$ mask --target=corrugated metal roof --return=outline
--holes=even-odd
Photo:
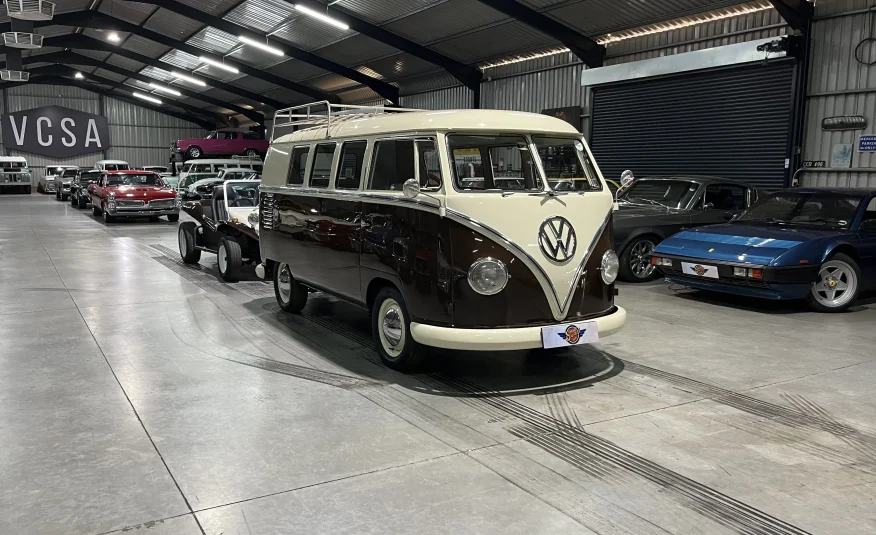
[[[168,81],[172,80],[173,78],[171,74],[168,70],[161,69],[151,66],[146,66],[140,73],[144,75],[157,80]],[[192,84],[185,83],[186,87],[193,89],[199,87]]]
[[[89,50],[83,49],[78,49],[75,51],[79,54],[96,59],[104,61],[112,54],[110,52],[98,51]]]
[[[319,57],[320,56],[346,66],[355,66],[374,59],[399,53],[397,49],[389,45],[360,34],[357,34],[350,38],[327,46],[318,50]]]
[[[106,42],[108,41],[108,35],[113,32],[103,30],[99,30],[88,28],[81,33],[84,35],[91,38]],[[124,43],[131,34],[124,32],[114,32],[119,34],[121,40],[120,43]]]
[[[168,53],[161,57],[161,61],[162,61],[186,71],[192,70],[198,67],[201,63],[199,58],[190,54],[175,49],[168,52]]]
[[[436,50],[465,63],[474,63],[486,60],[559,45],[558,41],[518,21],[499,25],[483,30],[447,40],[431,46]]]
[[[278,88],[276,89],[265,93],[265,96],[283,102],[287,105],[293,105],[313,101],[313,97],[306,97],[294,91],[284,88]]]
[[[297,15],[275,30],[274,37],[293,43],[298,47],[309,51],[322,47],[353,35],[353,32],[334,27],[308,16]]]
[[[138,62],[116,54],[114,54],[105,61],[110,64],[135,72],[141,69],[144,66]]]
[[[237,45],[239,42],[236,36],[215,28],[208,26],[191,37],[187,43],[198,48],[220,54],[225,54]]]
[[[476,0],[449,0],[435,6],[386,25],[385,29],[406,37],[415,42],[422,44],[427,44],[441,39],[503,20],[507,18],[504,14]]]
[[[260,93],[277,88],[278,86],[254,77],[248,76],[243,76],[232,81],[236,87],[239,87],[253,92]]]
[[[243,45],[239,47],[226,56],[228,60],[240,64],[245,64],[263,68],[273,65],[282,60],[282,58],[266,52],[255,47]]]
[[[148,29],[178,40],[184,41],[200,30],[203,26],[203,22],[187,18],[166,9],[160,9],[150,17],[143,27]]]
[[[101,12],[109,14],[115,17],[131,23],[140,25],[151,13],[157,9],[155,5],[123,0],[104,0],[97,9]]]
[[[384,78],[388,80],[396,80],[407,77],[421,75],[429,72],[440,71],[441,69],[433,64],[419,58],[406,53],[403,53],[392,56],[365,63],[365,67],[380,74]]]
[[[290,59],[266,69],[267,72],[292,80],[297,81],[308,79],[327,74],[327,71],[322,69],[295,59]]]
[[[95,75],[111,80],[118,82],[125,80],[127,76],[117,74],[114,72],[99,68],[94,72]]]
[[[246,0],[227,15],[225,19],[244,26],[265,32],[269,32],[296,13],[294,5],[283,0]]]
[[[447,0],[342,0],[336,6],[356,14],[360,18],[369,22],[380,25],[406,16]]]
[[[132,34],[124,40],[122,46],[126,49],[151,58],[157,58],[167,52],[171,48],[139,36]]]
[[[212,14],[221,15],[227,13],[238,5],[243,0],[177,0],[181,3]]]

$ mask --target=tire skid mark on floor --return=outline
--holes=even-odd
[[[801,397],[787,398],[792,407],[786,407],[692,379],[624,360],[624,366],[627,371],[659,379],[683,388],[692,393],[708,398],[713,401],[791,428],[801,428],[829,433],[841,439],[861,455],[849,456],[835,450],[824,451],[845,458],[848,462],[840,464],[852,465],[856,464],[870,472],[876,468],[876,436],[871,432],[861,430],[840,421],[819,407]],[[812,450],[825,450],[824,446],[805,439],[805,435],[800,435]],[[783,435],[782,431],[761,426],[761,433],[772,433],[777,436]]]
[[[574,409],[571,405],[568,395],[566,391],[549,391],[544,396],[544,401],[550,416],[569,427],[581,428],[582,425]]]
[[[763,535],[803,535],[809,532],[781,520],[730,496],[684,476],[622,448],[614,443],[580,429],[568,426],[562,422],[498,393],[486,393],[477,385],[464,380],[439,375],[434,378],[462,393],[468,392],[482,403],[491,405],[516,417],[522,424],[511,429],[512,434],[519,433],[523,439],[539,447],[550,446],[548,452],[577,467],[582,464],[581,459],[595,459],[601,468],[606,464],[617,467],[659,486],[678,502],[725,527],[739,533]],[[594,467],[591,463],[583,466],[592,474]],[[564,431],[556,432],[557,427],[564,427]]]

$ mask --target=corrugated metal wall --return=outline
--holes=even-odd
[[[33,170],[34,183],[43,173],[46,166],[63,164],[91,168],[95,161],[106,158],[126,160],[133,165],[167,165],[169,158],[169,146],[174,139],[189,137],[200,137],[206,134],[203,128],[189,122],[112,98],[104,98],[97,94],[79,88],[48,85],[29,85],[0,90],[0,107],[3,113],[7,113],[2,103],[8,103],[9,113],[51,105],[58,105],[97,115],[105,114],[108,120],[112,147],[104,153],[98,152],[71,158],[55,158],[5,149],[3,154],[24,156]]]
[[[800,184],[816,186],[843,186],[876,187],[876,153],[861,153],[857,151],[857,142],[860,134],[876,134],[876,66],[866,66],[855,59],[855,49],[862,40],[871,36],[876,37],[876,15],[865,12],[872,4],[872,0],[833,0],[816,3],[816,21],[813,28],[813,53],[807,104],[807,124],[804,148],[804,160],[825,161],[831,170],[816,172],[807,171],[800,176]],[[825,131],[821,127],[823,118],[841,115],[863,115],[869,123],[865,130]],[[850,144],[854,145],[850,172],[831,166],[831,153],[836,144]],[[876,45],[867,51],[870,58],[876,59]]]
[[[484,73],[486,81],[481,84],[481,104],[483,108],[540,112],[544,109],[580,105],[584,111],[582,126],[585,133],[589,132],[589,88],[580,86],[582,64],[571,53],[564,53],[487,69]],[[624,40],[609,46],[606,64],[616,64],[676,54],[786,34],[789,29],[775,10],[767,10]],[[471,91],[455,84],[453,79],[441,74],[402,85],[401,106],[426,109],[472,108]],[[410,88],[418,88],[416,94],[405,94]],[[437,88],[426,92],[420,88]]]

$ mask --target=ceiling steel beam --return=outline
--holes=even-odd
[[[813,4],[805,0],[770,0],[770,2],[779,13],[784,20],[794,29],[800,31],[806,31],[814,15],[814,8]]]
[[[117,18],[109,14],[96,11],[80,11],[56,15],[52,20],[38,22],[36,26],[61,25],[103,30],[107,30],[131,33],[152,41],[181,51],[197,57],[213,54],[209,52],[163,34]],[[290,89],[308,97],[320,100],[339,101],[334,96],[314,88],[290,80],[255,67],[238,62],[235,65],[241,73],[284,88]]]
[[[47,85],[55,85],[69,87],[76,87],[102,95],[120,100],[148,109],[189,122],[195,123],[207,130],[213,130],[217,126],[202,118],[189,116],[185,114],[166,109],[160,106],[109,90],[90,84],[58,76],[50,75],[38,75],[31,78],[28,82],[16,83],[3,83],[0,88],[6,88],[30,85],[32,84]]]
[[[398,104],[399,93],[397,87],[376,78],[364,74],[354,69],[339,64],[283,42],[275,40],[270,45],[283,51],[287,56],[339,75],[369,87],[384,98]],[[156,5],[173,12],[236,36],[246,36],[261,41],[266,39],[265,35],[257,33],[252,30],[201,10],[187,5],[175,0],[144,0],[139,3]]]
[[[193,116],[201,116],[203,120],[211,120],[214,125],[219,124],[227,126],[229,125],[227,118],[188,104],[172,100],[163,100],[164,104],[161,106],[171,106],[176,107],[188,113]],[[32,76],[55,76],[75,80],[76,69],[68,66],[54,64],[35,68],[29,71]],[[89,73],[82,81],[86,83],[94,83],[110,87],[119,91],[125,96],[132,96],[132,92],[138,89],[120,82]],[[142,99],[135,99],[136,103],[142,101]]]
[[[295,2],[322,12],[326,11],[328,15],[348,25],[352,30],[440,67],[448,72],[470,89],[474,90],[480,83],[482,79],[482,73],[480,69],[455,60],[424,46],[374,25],[355,16],[353,12],[334,4],[329,12],[326,5],[310,0],[299,0]]]
[[[44,46],[74,49],[81,49],[108,52],[166,71],[183,70],[172,65],[114,45],[80,34],[70,34],[44,38]],[[251,100],[257,103],[263,103],[277,109],[286,108],[289,104],[268,97],[215,79],[204,77],[204,81],[213,87]]]
[[[567,47],[589,67],[594,68],[603,66],[606,48],[588,37],[550,17],[514,0],[479,0],[480,2],[546,34],[558,40]]]
[[[157,83],[171,88],[179,92],[182,96],[195,99],[236,112],[260,124],[264,125],[264,115],[256,111],[247,109],[195,91],[188,90],[179,86],[172,86],[166,82],[151,78],[138,72],[131,71],[99,60],[70,51],[62,51],[28,57],[24,59],[24,64],[40,63],[44,62],[57,64],[62,66],[77,65],[83,65],[94,66],[120,75],[130,79],[138,80],[145,83]],[[130,86],[132,90],[137,88]]]

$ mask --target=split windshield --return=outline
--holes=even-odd
[[[826,192],[822,193],[794,192],[779,192],[771,195],[764,201],[756,205],[739,217],[737,221],[744,222],[760,222],[784,225],[804,225],[846,228],[852,223],[858,211],[862,198],[857,196]]]
[[[698,184],[694,182],[683,180],[649,179],[640,179],[635,181],[621,192],[619,198],[633,203],[657,205],[678,209],[687,207],[699,188]]]
[[[597,191],[602,189],[601,183],[580,139],[555,137],[533,136],[532,140],[538,152],[548,182],[554,191]]]
[[[124,175],[109,175],[107,179],[107,185],[110,186],[124,185],[143,186],[164,186],[163,182],[159,176],[154,174],[126,174]]]

